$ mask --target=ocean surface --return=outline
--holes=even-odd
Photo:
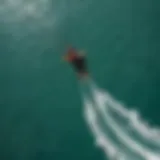
[[[80,89],[81,84],[77,79],[76,75],[70,65],[63,61],[62,56],[65,52],[68,46],[72,45],[78,49],[85,50],[92,79],[97,86],[110,94],[117,103],[122,102],[127,110],[134,110],[141,115],[142,119],[147,122],[154,128],[160,127],[160,38],[160,1],[156,0],[66,0],[1,0],[0,3],[0,160],[7,160],[96,160],[113,159],[108,156],[109,151],[105,154],[103,148],[96,145],[96,138],[88,125],[84,116],[84,105],[82,95]],[[127,160],[135,159],[127,153]]]

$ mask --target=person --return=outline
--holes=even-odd
[[[64,57],[63,55],[63,59],[71,64],[75,70],[77,74],[80,79],[83,78],[85,78],[89,76],[87,67],[86,63],[86,59],[85,52],[83,51],[78,51],[74,48],[70,47],[69,48],[66,54],[65,55]]]

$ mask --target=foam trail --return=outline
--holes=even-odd
[[[150,160],[150,157],[159,157],[154,155],[150,152],[150,151],[141,145],[135,142],[133,139],[129,138],[126,133],[124,133],[111,117],[107,114],[106,115],[107,111],[106,113],[104,106],[105,107],[103,103],[103,98],[101,102],[101,94],[95,90],[96,95],[95,96],[94,98],[96,99],[98,108],[99,108],[102,114],[102,115],[105,119],[108,124],[110,124],[110,126],[114,131],[115,133],[123,142],[124,143],[130,147],[130,148],[136,152],[137,152],[143,156],[144,158],[148,160],[148,156],[149,158]]]
[[[117,151],[116,147],[110,142],[109,137],[108,139],[105,135],[104,137],[104,133],[102,133],[98,127],[96,119],[96,115],[94,111],[91,106],[93,105],[89,104],[89,102],[84,102],[86,103],[85,114],[86,112],[85,117],[86,118],[90,127],[93,132],[93,133],[96,138],[96,144],[101,147],[103,148],[107,148],[103,151],[107,152],[106,154],[111,158],[113,158]]]
[[[83,94],[84,98],[83,99],[85,106],[85,117],[87,122],[91,129],[93,134],[96,139],[97,143],[100,143],[100,147],[104,150],[111,160],[118,156],[117,160],[121,159],[128,160],[134,159],[139,160],[160,160],[160,151],[159,140],[157,143],[156,139],[159,135],[152,131],[159,131],[159,129],[153,128],[153,130],[149,132],[149,126],[142,128],[139,126],[144,126],[144,122],[137,117],[138,113],[135,111],[130,111],[117,101],[114,100],[109,93],[102,91],[92,82],[88,86],[90,89],[90,93]],[[129,134],[124,125],[119,123],[119,120],[114,116],[112,114],[113,111],[119,114],[122,119],[130,123],[130,127],[135,133],[144,138],[147,142],[151,142],[155,145],[157,145],[157,150],[155,150],[150,146],[143,143],[142,140],[137,140],[135,134]],[[109,126],[109,130],[104,132],[104,128],[102,127],[101,122],[97,122],[99,118],[103,119],[106,125]],[[117,138],[116,143],[109,135],[109,131],[112,131],[114,135]],[[123,144],[119,147],[119,143]]]
[[[103,97],[104,100],[103,101],[107,102],[108,105],[112,106],[112,108],[118,112],[124,117],[128,119],[130,121],[130,125],[140,133],[138,134],[140,134],[147,139],[149,139],[151,143],[155,143],[159,145],[160,147],[160,129],[156,128],[151,128],[147,123],[142,121],[139,115],[136,111],[130,111],[125,108],[119,101],[119,103],[113,99],[109,93],[102,91],[92,82],[91,87],[94,93],[95,92],[96,92],[102,95],[100,96]]]
[[[108,158],[109,157],[110,159],[119,160],[125,160],[125,156],[126,155],[122,154],[121,148],[117,147],[115,143],[108,137],[109,136],[105,134],[99,126],[96,113],[94,109],[93,110],[93,105],[92,103],[87,100],[89,99],[84,99],[85,105],[85,117],[90,128],[91,129],[94,136],[95,138],[96,136],[96,145],[102,148]]]
[[[152,143],[154,140],[154,142],[159,144],[160,146],[160,130],[155,128],[154,129],[150,127],[149,126],[146,122],[143,122],[140,118],[139,114],[135,111],[129,111],[120,104],[119,104],[115,101],[112,99],[110,95],[106,93],[106,94],[103,95],[106,97],[108,97],[107,102],[110,106],[111,106],[118,112],[126,118],[130,120],[130,124],[141,134],[146,138],[152,140]]]

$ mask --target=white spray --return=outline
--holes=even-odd
[[[142,120],[139,115],[136,111],[132,111],[128,109],[119,102],[112,97],[109,93],[98,88],[93,81],[89,81],[85,84],[86,86],[83,85],[83,89],[81,90],[83,99],[84,107],[84,115],[87,123],[92,132],[95,139],[96,145],[102,148],[106,155],[110,160],[160,160],[160,129],[151,127],[147,123]]]

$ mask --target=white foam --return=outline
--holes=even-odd
[[[139,115],[137,111],[129,110],[126,108],[120,103],[112,98],[110,94],[106,92],[102,91],[92,82],[90,85],[91,87],[92,92],[91,92],[94,100],[93,101],[87,97],[84,101],[85,105],[85,116],[88,123],[96,139],[96,141],[104,151],[110,158],[111,160],[117,156],[117,153],[119,158],[117,158],[117,160],[121,159],[128,160],[132,159],[136,159],[138,160],[139,158],[147,160],[158,160],[160,159],[160,155],[158,151],[157,152],[149,146],[144,144],[139,140],[136,139],[130,135],[129,135],[128,131],[124,129],[124,127],[119,124],[116,118],[116,117],[110,115],[110,110],[113,110],[117,112],[120,116],[121,117],[130,123],[131,128],[135,130],[141,136],[145,137],[147,141],[151,142],[156,145],[159,145],[159,141],[156,141],[156,137],[159,138],[159,129],[155,128],[152,128],[147,124],[141,120]],[[114,134],[120,141],[128,150],[126,152],[126,149],[122,147],[123,148],[118,148],[118,142],[113,144],[113,140],[108,136],[108,132],[103,132],[102,128],[100,128],[101,126],[97,121],[99,115],[98,112],[101,114],[101,117],[107,125]],[[160,148],[159,146],[159,150],[160,152]]]
[[[98,94],[99,97],[101,97],[101,100],[108,104],[110,106],[117,112],[122,116],[128,120],[130,124],[133,128],[134,129],[142,136],[147,139],[149,139],[151,143],[156,143],[156,145],[160,145],[160,130],[159,128],[155,128],[151,127],[148,123],[143,121],[140,116],[138,112],[134,110],[129,110],[121,103],[116,100],[114,100],[112,96],[108,93],[100,90],[97,86],[92,84],[92,89],[95,94]]]
[[[86,100],[85,105],[86,103],[85,112],[85,117],[88,123],[90,128],[91,128],[93,134],[96,138],[96,145],[102,148],[107,156],[108,156],[112,159],[118,156],[119,151],[115,144],[112,142],[111,141],[107,136],[107,135],[102,132],[102,131],[99,127],[98,123],[97,122],[96,114],[93,108],[93,105],[89,101],[87,102]]]

